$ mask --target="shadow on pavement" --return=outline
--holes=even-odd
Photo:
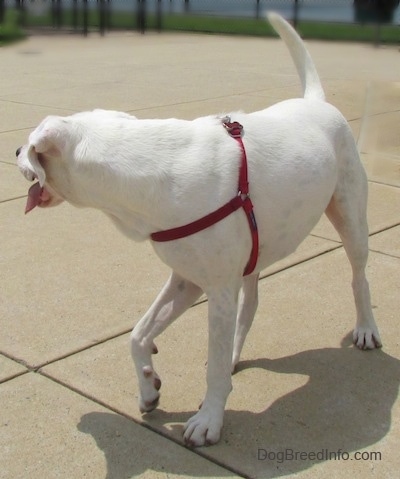
[[[261,413],[226,410],[223,435],[219,445],[201,449],[201,454],[225,464],[247,476],[269,478],[300,472],[327,460],[353,460],[354,453],[376,443],[386,435],[391,426],[391,409],[397,398],[400,380],[400,361],[381,350],[362,352],[353,347],[340,348],[328,348],[305,351],[288,357],[244,361],[239,364],[238,373],[251,368],[259,368],[281,374],[307,375],[309,379],[306,384],[279,398]],[[137,444],[141,439],[135,436],[137,429],[130,420],[115,414],[93,413],[84,416],[78,427],[80,431],[91,434],[104,453],[108,464],[108,479],[120,479],[129,478],[152,467],[167,473],[183,474],[193,478],[204,473],[199,470],[190,470],[190,462],[184,465],[175,462],[170,468],[166,462],[163,468],[143,463],[149,455],[138,456]],[[194,412],[171,412],[159,410],[144,417],[152,427],[179,440],[183,429],[175,424],[185,422]],[[290,454],[297,452],[315,453],[315,457],[293,459]],[[264,395],[268,401],[268,391],[258,391]],[[285,460],[279,452],[289,455]],[[339,450],[343,452],[340,458],[336,455]],[[373,450],[380,452],[378,447]]]

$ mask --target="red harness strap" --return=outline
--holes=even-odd
[[[196,233],[211,226],[220,221],[242,207],[247,217],[252,238],[252,248],[249,260],[243,274],[245,276],[252,273],[257,263],[259,246],[258,230],[252,204],[249,195],[248,173],[246,152],[241,138],[242,134],[243,126],[237,122],[231,122],[228,117],[222,123],[228,132],[239,144],[242,150],[238,189],[237,196],[220,208],[200,219],[183,226],[153,233],[151,239],[157,242],[164,242],[179,239]]]

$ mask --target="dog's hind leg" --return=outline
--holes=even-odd
[[[159,399],[159,390],[161,386],[161,382],[153,367],[151,355],[157,351],[154,344],[154,339],[160,334],[177,318],[195,302],[202,293],[202,289],[173,272],[171,276],[154,302],[146,313],[133,330],[131,334],[131,352],[138,378],[140,392],[139,397],[139,407],[142,412],[148,412],[152,410],[157,406]]]
[[[238,296],[241,283],[241,278],[227,286],[207,292],[209,312],[209,337],[207,371],[207,391],[200,410],[187,422],[184,428],[184,440],[188,445],[193,447],[214,444],[219,440],[222,426],[225,406],[227,398],[232,389],[231,368]]]
[[[368,228],[366,215],[368,187],[365,172],[358,158],[355,145],[348,145],[357,157],[347,163],[339,180],[338,186],[326,210],[326,214],[340,235],[346,252],[352,268],[353,278],[352,284],[357,316],[356,326],[353,335],[353,340],[359,349],[373,349],[382,346],[378,330],[373,315],[371,304],[369,287],[365,273],[368,255]]]
[[[239,304],[239,310],[236,325],[232,364],[232,373],[234,373],[240,358],[241,352],[247,335],[251,327],[258,304],[258,286],[259,274],[253,274],[255,275],[245,276],[243,279],[242,289]]]

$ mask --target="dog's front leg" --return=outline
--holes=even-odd
[[[209,311],[209,336],[207,374],[207,390],[205,398],[198,413],[193,416],[186,424],[184,430],[184,439],[186,444],[193,447],[214,444],[219,440],[223,423],[223,418],[226,401],[232,388],[231,379],[232,354],[237,308],[237,300],[240,283],[239,284],[207,294]]]
[[[173,272],[171,276],[154,302],[144,316],[135,327],[131,334],[131,353],[134,361],[139,384],[139,408],[142,413],[151,411],[158,405],[161,382],[153,367],[151,354],[157,352],[153,340],[170,324],[195,302],[202,293],[202,289]]]

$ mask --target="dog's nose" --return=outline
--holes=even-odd
[[[16,157],[18,157],[21,151],[22,147],[19,147],[16,151]]]

